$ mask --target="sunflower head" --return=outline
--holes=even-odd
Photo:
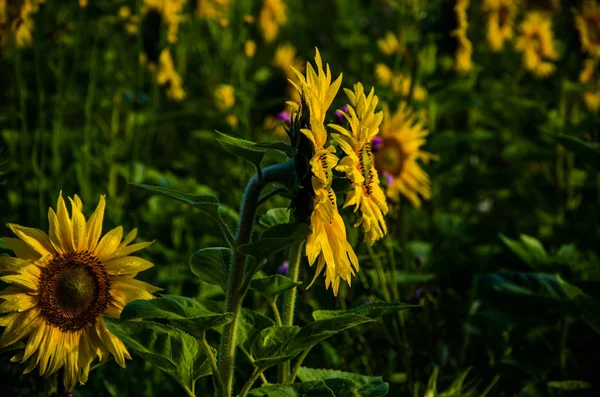
[[[78,196],[71,200],[72,211],[70,217],[64,200],[60,194],[56,211],[49,209],[48,216],[50,226],[49,235],[40,230],[12,224],[8,225],[18,238],[4,238],[6,245],[15,252],[16,257],[0,257],[0,279],[10,285],[0,293],[2,300],[0,307],[0,326],[6,327],[0,339],[0,347],[5,347],[27,338],[25,349],[14,356],[12,361],[27,362],[25,374],[39,365],[40,375],[50,375],[64,367],[64,385],[69,391],[78,382],[82,384],[86,382],[91,364],[97,356],[101,362],[113,355],[117,363],[124,367],[126,358],[131,358],[123,343],[108,330],[102,316],[118,317],[126,304],[135,299],[151,299],[159,289],[134,278],[137,273],[153,266],[150,262],[130,254],[146,247],[151,243],[130,244],[138,234],[135,229],[123,238],[123,228],[119,226],[101,238],[105,204],[103,195],[92,216],[86,220],[82,212],[82,203]]]
[[[584,1],[581,11],[575,13],[575,22],[579,35],[582,48],[594,57],[600,57],[600,4],[594,1]]]
[[[281,0],[263,0],[263,5],[259,15],[258,25],[265,41],[269,43],[274,41],[279,36],[280,27],[287,23],[287,13],[285,3]]]
[[[386,194],[389,199],[398,201],[401,195],[406,197],[415,207],[421,206],[421,198],[427,200],[431,198],[431,189],[429,176],[423,171],[418,161],[421,160],[426,163],[431,160],[438,159],[436,155],[426,152],[420,149],[426,142],[426,137],[429,133],[420,119],[416,117],[412,109],[405,103],[401,103],[393,114],[389,112],[388,108],[384,106],[384,118],[380,128],[381,146],[375,156],[375,165],[380,174],[386,178],[387,182]]]
[[[515,42],[515,48],[519,51],[523,53],[523,60],[525,68],[539,78],[547,77],[554,72],[555,68],[553,61],[558,59],[558,52],[555,46],[553,35],[551,14],[543,12],[533,11],[527,14],[524,20],[519,27],[520,33]]]
[[[516,0],[484,0],[482,7],[483,10],[488,13],[487,28],[487,40],[491,50],[495,52],[500,51],[504,46],[505,41],[512,39],[514,34],[513,27],[517,9]]]

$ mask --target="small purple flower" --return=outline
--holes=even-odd
[[[348,113],[348,107],[349,106],[345,105],[339,109],[338,108],[335,112],[335,119],[337,124],[343,124],[345,118],[343,115],[343,113]]]
[[[384,170],[384,175],[386,182],[387,185],[390,186],[393,184],[394,180],[395,179],[393,175],[388,172],[385,172]]]
[[[73,397],[73,393],[71,392],[65,392],[64,395],[64,397]]]
[[[421,298],[425,297],[425,290],[422,288],[417,288],[415,292],[415,296],[417,299],[421,299]]]
[[[371,300],[368,299],[364,301],[363,305],[367,305],[371,304]]]
[[[291,114],[288,112],[284,110],[278,114],[278,120],[289,124],[291,121]]]
[[[278,274],[287,275],[288,273],[289,267],[289,263],[290,262],[286,261],[282,263],[282,265],[278,268],[277,272]]]
[[[376,152],[381,149],[381,148],[383,144],[383,140],[381,137],[375,136],[371,141],[371,147],[373,152]]]
[[[419,267],[421,266],[423,261],[421,256],[415,256],[414,261],[415,259],[415,265]]]

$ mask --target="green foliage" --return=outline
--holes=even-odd
[[[210,284],[217,285],[225,290],[227,283],[227,269],[231,259],[231,249],[222,247],[211,247],[209,248],[204,248],[197,251],[190,257],[190,267],[193,273],[201,280]]]
[[[170,188],[157,186],[150,186],[148,185],[131,183],[132,185],[149,191],[158,194],[168,197],[187,204],[206,212],[217,219],[218,215],[219,201],[216,197],[209,195],[198,195],[181,192]]]
[[[194,386],[197,379],[211,374],[212,370],[207,356],[199,343],[196,339],[184,332],[165,324],[160,324],[147,321],[129,321],[118,324],[112,321],[107,321],[107,325],[112,333],[116,335],[124,342],[126,346],[148,362],[170,375],[188,390],[194,390]]]
[[[304,382],[319,380],[338,379],[343,379],[351,382],[355,384],[354,388],[351,395],[369,397],[380,397],[385,396],[388,392],[388,385],[379,377],[368,376],[340,371],[323,369],[315,369],[303,367],[298,370],[298,378]]]
[[[223,133],[217,132],[219,136],[217,140],[226,151],[239,157],[244,159],[259,167],[266,152],[274,151],[289,154],[290,149],[289,145],[284,142],[266,142],[258,143],[234,137]]]
[[[415,305],[409,305],[401,303],[387,302],[374,302],[351,309],[345,310],[336,310],[330,311],[320,310],[313,312],[313,318],[316,320],[322,320],[334,318],[350,314],[354,314],[364,316],[372,319],[403,310],[419,306]]]
[[[283,250],[295,242],[304,238],[311,233],[310,227],[305,224],[278,224],[269,228],[262,233],[261,237],[258,241],[239,246],[238,249],[245,254],[254,256],[257,261],[277,252]]]
[[[301,282],[296,282],[282,275],[272,275],[267,277],[255,278],[250,282],[250,288],[260,293],[268,299],[272,300],[282,293],[302,284]]]
[[[600,171],[600,149],[594,146],[575,137],[567,135],[557,135],[556,140],[584,161],[590,165],[598,171]]]

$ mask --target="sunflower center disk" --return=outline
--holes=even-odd
[[[95,257],[85,250],[81,252],[70,252],[53,258],[43,270],[40,282],[40,306],[43,315],[48,322],[64,331],[76,331],[94,323],[95,319],[106,311],[110,298],[110,279],[103,264]]]
[[[375,163],[380,172],[386,172],[394,176],[400,175],[402,173],[406,159],[406,156],[398,142],[394,139],[387,138],[383,141],[381,149],[376,153],[376,161]]]

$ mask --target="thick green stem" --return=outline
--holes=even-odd
[[[228,285],[226,293],[225,312],[233,312],[233,320],[224,327],[219,350],[219,368],[223,386],[215,392],[218,397],[228,397],[232,395],[233,388],[234,363],[238,322],[243,298],[248,290],[244,282],[244,273],[247,256],[234,249],[228,275]],[[292,180],[293,162],[289,161],[281,165],[272,166],[264,169],[260,178],[256,175],[250,180],[245,191],[240,213],[240,218],[236,238],[236,247],[249,243],[251,236],[259,197],[264,186],[269,183],[278,183],[287,184]]]
[[[302,364],[304,360],[307,356],[308,354],[311,350],[311,348],[310,348],[308,349],[307,349],[301,354],[297,360],[289,379],[289,383],[293,383]]]
[[[255,382],[263,372],[263,370],[260,370],[256,369],[255,371],[243,387],[238,397],[245,397]]]
[[[288,277],[295,282],[298,281],[300,262],[301,261],[304,244],[304,240],[300,240],[292,245],[290,248],[288,264]],[[283,310],[282,324],[290,326],[293,325],[297,288],[296,286],[288,291],[285,295]],[[290,371],[290,361],[280,364],[278,375],[280,383],[286,383],[289,377]]]

